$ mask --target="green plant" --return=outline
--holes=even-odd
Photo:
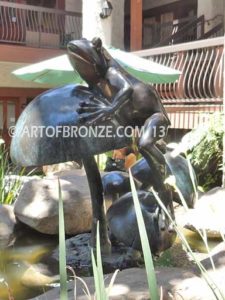
[[[165,181],[165,183],[171,185],[171,186],[178,194],[180,198],[182,204],[186,212],[190,211],[185,200],[181,192],[176,184],[176,180],[175,176],[169,176]],[[215,266],[211,256],[209,247],[207,237],[206,231],[204,230],[202,231],[196,228],[197,231],[199,235],[202,239],[203,241],[208,254],[211,262],[211,264],[214,270],[215,270]],[[193,169],[189,167],[190,176],[193,178],[192,170]],[[194,186],[194,182],[192,180],[192,182]],[[196,193],[197,195],[197,191],[195,191]]]
[[[202,276],[213,293],[215,297],[215,299],[220,300],[224,300],[225,296],[221,290],[217,285],[205,268],[201,262],[197,259],[195,255],[187,241],[183,233],[178,227],[176,223],[173,219],[163,203],[156,192],[155,192],[153,188],[151,188],[151,190],[156,199],[158,203],[165,213],[170,220],[170,221],[177,233],[177,234],[181,241],[185,251],[191,256],[193,260],[196,264],[200,271],[202,275]],[[203,236],[203,240],[207,245],[207,241],[203,233],[202,238]],[[214,262],[212,262],[212,257],[210,257],[211,262],[214,269],[215,269]],[[209,249],[207,246],[207,250],[209,251]]]
[[[22,183],[20,179],[20,178],[24,173],[25,169],[20,167],[19,172],[10,162],[8,150],[5,147],[5,146],[4,142],[1,142],[2,140],[0,142],[0,204],[12,204],[14,201],[17,195]],[[11,176],[10,179],[6,180],[7,176],[11,175],[13,174],[18,174],[18,176]]]
[[[58,178],[59,201],[58,209],[59,217],[59,260],[60,280],[60,300],[66,300],[68,299],[67,288],[67,280],[66,261],[66,254],[65,235],[65,227],[64,216],[63,201],[62,196],[60,182]]]
[[[156,300],[160,299],[159,296],[156,277],[154,267],[151,251],[145,226],[140,205],[138,198],[137,193],[132,175],[130,169],[129,171],[131,188],[134,204],[137,220],[138,226],[141,242],[143,253],[148,284],[149,292],[151,299]]]
[[[137,216],[138,226],[140,234],[142,247],[146,270],[150,297],[154,300],[160,300],[155,273],[153,261],[145,226],[136,190],[131,172],[130,173],[130,180],[135,210]],[[192,258],[198,267],[203,277],[215,296],[215,299],[221,300],[225,299],[223,293],[211,277],[200,261],[198,260],[188,243],[182,231],[178,227],[156,192],[152,188],[151,190],[161,208],[163,209],[177,233],[185,250]],[[96,292],[95,299],[100,300],[108,300],[109,298],[110,291],[114,283],[118,270],[113,275],[108,288],[105,287],[100,247],[99,224],[97,224],[96,251],[96,257],[92,248],[91,253],[95,287]],[[60,275],[60,284],[61,290],[60,295],[64,295],[59,299],[63,300],[67,299],[67,288],[66,265],[65,240],[64,221],[62,201],[61,191],[59,183],[59,209],[60,221],[59,225],[61,229],[60,232],[60,246],[61,250],[60,257],[61,262]],[[74,299],[76,299],[76,279],[80,280],[83,284],[85,288],[85,293],[88,299],[92,299],[87,286],[84,280],[76,276],[74,271],[69,268],[73,272],[75,280]],[[176,183],[172,181],[167,183],[172,183],[173,187],[176,188],[181,198],[181,202],[185,205],[185,201],[181,193],[176,186]],[[209,253],[209,248],[207,242],[206,233],[200,233]],[[210,258],[213,268],[215,269],[214,263],[211,256]],[[225,237],[222,235],[223,241]]]
[[[97,228],[96,247],[96,260],[95,257],[93,249],[91,249],[91,253],[92,263],[94,278],[95,287],[96,295],[97,300],[106,300],[108,299],[104,283],[104,275],[102,265],[101,253],[100,246],[99,227],[99,223],[98,221]]]
[[[96,247],[96,257],[95,259],[94,251],[95,250],[91,249],[91,253],[92,263],[94,278],[95,287],[96,299],[99,300],[108,300],[109,298],[110,291],[112,288],[117,274],[119,270],[115,271],[112,277],[108,288],[105,287],[104,280],[104,275],[102,265],[101,253],[100,246],[99,227],[99,221],[97,224],[97,228]]]
[[[222,182],[223,141],[224,130],[223,125],[223,114],[216,114],[212,115],[210,120],[207,124],[202,124],[195,129],[190,132],[182,139],[181,143],[185,149],[184,153],[186,152],[196,172],[198,179],[199,184],[206,191],[216,186],[220,186]]]
[[[67,274],[66,269],[69,269],[72,273],[75,281],[74,288],[74,299],[76,299],[76,280],[81,281],[85,288],[84,292],[89,300],[91,296],[88,288],[84,280],[76,275],[74,270],[70,267],[66,267],[66,256],[65,233],[65,226],[64,215],[63,202],[61,188],[59,179],[58,178],[59,202],[58,210],[59,216],[59,258],[60,280],[60,300],[68,300],[67,285]],[[99,226],[99,222],[97,225],[96,250],[97,259],[95,259],[94,250],[91,248],[91,252],[92,263],[94,278],[96,294],[96,300],[108,300],[110,292],[114,283],[116,276],[119,270],[116,270],[113,275],[109,284],[108,288],[105,287],[104,280],[104,275],[102,265],[101,252],[100,247]]]

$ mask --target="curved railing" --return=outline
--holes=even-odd
[[[37,47],[43,47],[58,48],[65,47],[68,41],[72,39],[77,39],[81,37],[82,33],[82,21],[81,14],[54,9],[14,3],[8,2],[0,1],[0,42],[19,44],[27,45]]]
[[[200,117],[199,112],[204,112],[205,115],[215,111],[221,111],[223,99],[223,79],[224,57],[224,37],[210,39],[175,45],[162,47],[134,52],[139,56],[149,59],[164,65],[170,67],[180,70],[182,74],[176,82],[167,84],[156,84],[155,86],[159,93],[164,104],[171,115],[173,127],[178,128],[192,128],[200,122]],[[194,121],[189,121],[191,117]]]

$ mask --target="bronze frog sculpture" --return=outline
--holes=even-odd
[[[111,56],[103,46],[100,38],[96,38],[91,41],[84,39],[68,42],[68,52],[70,60],[75,69],[86,82],[88,86],[72,84],[48,90],[35,98],[24,110],[19,118],[11,145],[11,157],[14,162],[23,166],[38,166],[63,162],[72,160],[77,161],[82,160],[87,176],[91,195],[93,215],[92,238],[92,244],[95,245],[96,225],[98,220],[100,224],[101,249],[106,252],[110,252],[110,242],[108,238],[106,219],[104,209],[102,181],[94,156],[110,150],[122,148],[132,143],[132,136],[117,135],[117,128],[121,126],[140,127],[144,128],[138,142],[138,149],[144,157],[154,173],[153,186],[158,193],[164,195],[163,199],[169,203],[170,199],[165,196],[167,192],[164,186],[164,170],[166,166],[166,159],[154,143],[165,136],[170,122],[159,96],[153,87],[140,81],[125,71]],[[86,132],[87,128],[100,126],[110,126],[114,134],[104,138],[94,135],[81,135],[81,128]]]
[[[120,258],[120,266],[126,265],[126,262],[134,260],[141,255],[142,249],[136,214],[134,206],[133,197],[131,192],[125,194],[116,201],[113,204],[107,211],[107,218],[109,226],[110,238],[114,243],[121,242],[129,248],[126,254]],[[154,196],[151,192],[141,190],[137,191],[138,197],[142,212],[151,251],[154,256],[159,256],[162,252],[171,247],[174,242],[176,237],[176,233],[171,222],[164,212],[160,208]],[[174,218],[173,204],[169,202],[166,206],[172,218]]]

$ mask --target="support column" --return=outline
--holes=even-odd
[[[130,47],[131,51],[136,50],[141,50],[142,48],[142,13],[143,5],[142,0],[129,0],[131,1],[130,12]]]

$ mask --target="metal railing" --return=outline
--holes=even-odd
[[[223,36],[224,32],[224,24],[225,23],[221,22],[207,32],[203,34],[204,35],[199,38],[200,39],[204,39],[216,37]]]
[[[0,42],[20,44],[38,47],[58,48],[65,47],[68,41],[72,39],[77,39],[81,37],[82,33],[82,18],[80,14],[72,12],[68,12],[60,10],[13,3],[9,2],[0,1]]]
[[[185,114],[186,118],[188,114],[197,114],[200,112],[222,111],[223,93],[223,75],[224,37],[219,37],[210,39],[169,46],[162,47],[134,52],[139,56],[149,59],[161,64],[181,71],[181,75],[177,81],[173,83],[163,84],[156,84],[155,86],[159,93],[164,104],[169,112],[177,112],[180,119],[181,113]],[[189,124],[184,127],[179,123],[180,128],[192,128],[193,126]],[[174,127],[177,128],[177,119],[172,122]],[[194,121],[196,124],[200,121]],[[181,121],[185,123],[187,121]]]
[[[200,36],[204,34],[204,15],[203,15],[198,18],[191,19],[189,22],[183,23],[183,25],[179,24],[174,24],[173,26],[173,30],[172,34],[161,41],[155,46],[157,47],[165,45],[176,44],[179,42],[186,42],[196,40],[198,31],[200,32]]]
[[[143,48],[157,47],[176,44],[181,43],[203,39],[222,36],[224,31],[223,28],[223,15],[217,15],[213,18],[209,20],[205,20],[204,14],[198,17],[191,17],[180,19],[174,20],[170,22],[162,23],[161,24],[157,23],[149,24],[144,22]],[[206,32],[205,26],[207,27],[209,26],[212,28]]]

